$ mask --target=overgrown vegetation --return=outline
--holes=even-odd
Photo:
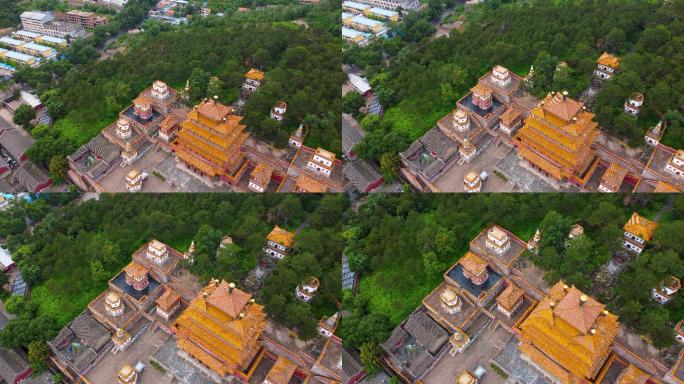
[[[623,323],[650,337],[657,347],[673,344],[673,325],[683,316],[684,296],[680,295],[664,307],[650,299],[650,288],[667,275],[683,276],[684,262],[681,257],[684,240],[684,198],[678,196],[644,195],[629,198],[623,195],[551,194],[403,195],[371,195],[351,218],[343,234],[351,269],[360,274],[359,293],[355,294],[348,290],[343,292],[343,307],[351,313],[342,324],[341,336],[347,346],[358,348],[365,343],[379,343],[385,341],[390,331],[415,309],[421,301],[443,278],[442,274],[467,251],[469,242],[486,227],[496,223],[511,231],[525,241],[529,240],[539,227],[542,237],[539,255],[526,255],[545,272],[544,279],[550,284],[562,279],[588,292],[594,288],[593,276],[601,265],[608,261],[612,252],[620,248],[621,228],[633,211],[652,218],[662,210],[663,216],[650,247],[621,274],[611,299],[606,302],[609,309],[619,315]],[[570,226],[576,223],[584,225],[585,235],[565,245]],[[668,211],[667,199],[675,199],[674,210]]]
[[[316,334],[316,325],[321,316],[330,315],[339,308],[340,292],[340,220],[349,202],[341,195],[262,195],[208,194],[126,195],[101,195],[100,201],[74,202],[67,203],[64,197],[52,195],[32,203],[14,206],[0,215],[0,233],[4,234],[15,261],[32,289],[29,304],[19,308],[19,319],[11,321],[0,334],[0,344],[7,346],[26,346],[33,340],[50,340],[59,328],[69,322],[86,307],[88,303],[107,287],[107,281],[129,262],[132,252],[149,240],[156,238],[184,252],[194,238],[197,250],[192,270],[204,284],[212,277],[241,281],[263,251],[266,236],[275,224],[298,231],[295,255],[278,263],[273,273],[267,278],[259,300],[264,304],[269,315],[281,324],[296,329],[302,338],[308,339]],[[308,275],[318,276],[321,282],[319,295],[307,305],[294,300],[294,288]],[[229,253],[216,252],[223,235],[232,236],[235,246]],[[36,223],[29,229],[23,221],[27,218]]]

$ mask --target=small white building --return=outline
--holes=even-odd
[[[308,302],[312,300],[316,296],[320,283],[317,277],[310,276],[296,287],[295,294],[297,299],[304,302]]]
[[[673,299],[675,294],[681,289],[681,283],[680,279],[674,276],[668,276],[659,283],[651,292],[652,298],[661,304],[665,304],[669,302]]]
[[[655,126],[650,128],[647,132],[644,138],[647,145],[654,147],[658,145],[662,137],[664,129],[662,120]]]
[[[464,191],[468,193],[475,193],[481,191],[482,183],[481,179],[478,173],[471,170],[464,178]]]
[[[272,119],[279,121],[283,121],[285,117],[285,114],[287,110],[287,104],[283,101],[279,101],[271,110],[271,111],[270,115]]]
[[[143,173],[135,169],[131,169],[126,175],[125,180],[126,187],[129,192],[140,192],[142,189],[144,178]]]
[[[634,116],[638,116],[644,101],[644,96],[640,93],[636,92],[631,95],[629,99],[625,101],[624,107],[624,111]]]
[[[671,157],[665,167],[665,170],[670,173],[677,176],[684,176],[684,150],[679,149]]]
[[[485,246],[489,249],[500,255],[508,251],[511,247],[511,243],[510,238],[506,232],[501,228],[495,225],[487,232],[487,237],[485,241]]]
[[[335,332],[337,328],[340,316],[339,312],[335,312],[330,318],[325,316],[321,319],[319,323],[318,328],[319,335],[324,336],[322,337],[328,338],[332,336]]]
[[[148,243],[146,254],[146,258],[157,264],[162,264],[168,260],[169,256],[167,245],[155,239],[154,239]]]
[[[319,147],[314,153],[307,163],[307,168],[320,174],[324,175],[328,177],[331,175],[334,161],[335,161],[336,155],[331,152]]]
[[[301,123],[300,124],[296,131],[292,133],[289,139],[289,145],[294,148],[301,148],[302,145],[306,134],[304,131],[304,125],[305,124]]]
[[[279,260],[284,258],[289,252],[292,247],[295,237],[295,233],[287,231],[276,225],[267,237],[267,243],[264,249],[265,253]]]
[[[612,78],[619,70],[620,66],[620,62],[619,58],[606,52],[604,52],[597,61],[597,67],[594,71],[594,73],[598,78],[606,80],[612,79]]]
[[[657,226],[657,224],[641,216],[635,211],[628,221],[623,227],[624,234],[623,235],[623,247],[628,250],[635,252],[639,254],[644,250],[646,242],[652,238],[653,233]]]

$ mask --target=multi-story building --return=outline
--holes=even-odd
[[[335,154],[331,152],[319,147],[312,155],[307,164],[307,168],[320,174],[328,177],[331,175],[336,156]]]
[[[623,227],[624,232],[622,242],[624,248],[635,252],[639,254],[644,250],[646,242],[650,241],[657,226],[655,222],[649,220],[641,216],[635,211],[628,221]]]
[[[143,180],[141,172],[135,169],[132,169],[126,174],[125,179],[126,187],[129,192],[138,192],[142,190]]]
[[[400,9],[405,12],[418,9],[420,6],[420,2],[417,0],[357,0],[357,2],[372,5],[370,6],[377,7],[392,10]]]
[[[264,72],[256,69],[252,68],[244,75],[245,79],[242,88],[244,92],[248,95],[254,92],[259,88],[265,77]]]
[[[594,383],[611,352],[611,346],[619,330],[619,324],[616,316],[606,310],[604,305],[596,301],[573,286],[569,286],[560,281],[554,285],[518,327],[520,334],[519,349],[526,360],[564,384],[583,382]],[[584,341],[579,344],[577,340]]]
[[[129,2],[127,1],[129,0],[99,0],[100,3],[110,5],[117,7],[122,7]]]
[[[24,11],[20,16],[21,22],[24,30],[35,33],[44,34],[46,30],[46,25],[54,20],[54,16],[50,12],[28,11]]]
[[[597,61],[597,67],[594,71],[594,73],[598,78],[603,79],[611,79],[619,71],[620,67],[620,59],[617,57],[606,52],[604,52]]]
[[[187,119],[182,123],[173,145],[174,151],[183,164],[196,174],[206,177],[213,181],[234,184],[239,180],[246,167],[247,161],[240,148],[247,138],[248,134],[244,132],[245,126],[240,123],[241,117],[233,113],[233,108],[220,103],[214,99],[204,101],[187,114]]]
[[[367,39],[366,34],[363,33],[354,29],[343,26],[342,29],[342,36],[345,41],[356,44],[363,45],[367,43]]]
[[[289,252],[294,244],[295,234],[284,229],[276,225],[267,237],[267,243],[264,251],[271,256],[282,260]]]
[[[568,181],[581,187],[586,185],[600,161],[591,147],[598,134],[598,124],[593,121],[594,114],[587,111],[583,103],[572,99],[567,96],[567,92],[552,92],[536,106],[526,120],[524,125],[515,137],[515,143],[519,155],[537,170],[559,181]]]
[[[66,20],[71,23],[79,25],[85,28],[93,28],[100,25],[105,25],[108,23],[108,19],[106,17],[97,15],[93,12],[89,12],[78,10],[71,10],[66,13]]]
[[[247,382],[254,371],[249,368],[257,366],[263,355],[263,347],[259,338],[266,325],[266,316],[263,306],[255,302],[251,295],[237,288],[235,284],[212,279],[209,283],[181,314],[174,324],[177,338],[177,347],[182,352],[181,357],[197,362],[195,366],[202,370],[207,376],[215,378],[215,381],[228,380],[234,377]]]
[[[470,193],[479,192],[481,191],[482,183],[480,176],[474,171],[470,171],[464,178],[464,191]]]

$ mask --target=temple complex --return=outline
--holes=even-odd
[[[490,71],[484,74],[465,96],[460,98],[452,111],[437,122],[436,126],[416,141],[405,151],[400,154],[405,171],[409,173],[411,183],[420,188],[435,191],[436,189],[432,184],[440,175],[455,164],[469,163],[484,149],[500,137],[502,142],[509,143],[513,134],[517,131],[534,106],[534,98],[522,89],[523,79],[519,76],[501,65],[497,65]]]
[[[422,300],[422,304],[394,329],[387,341],[382,344],[384,365],[407,383],[431,384],[479,380],[484,376],[500,374],[503,378],[491,382],[503,382],[535,384],[657,384],[663,373],[618,341],[620,328],[617,316],[608,311],[604,305],[575,287],[559,281],[546,289],[538,276],[531,275],[527,265],[515,263],[524,249],[535,249],[543,236],[539,230],[527,243],[500,226],[494,225],[485,229],[470,242],[470,249],[444,273],[444,280]]]
[[[293,232],[288,231],[276,225],[273,229],[267,236],[267,243],[264,249],[265,253],[277,259],[282,259],[289,253],[292,248],[296,234]]]
[[[157,176],[144,183],[147,192],[194,192],[212,189],[240,192],[322,192],[342,190],[342,162],[335,153],[325,149],[307,147],[304,143],[307,134],[304,122],[291,134],[285,151],[273,151],[270,145],[255,137],[251,137],[242,123],[242,113],[249,96],[261,86],[265,77],[264,72],[253,68],[246,73],[240,99],[231,106],[219,103],[217,95],[202,101],[191,109],[184,105],[190,101],[190,86],[189,81],[181,95],[158,79],[148,88],[139,93],[130,106],[119,113],[118,119],[103,129],[101,133],[67,157],[69,165],[68,177],[83,191],[110,192],[143,191],[143,184],[130,167],[134,167],[143,176],[149,173]],[[285,125],[288,107],[286,101],[278,101],[273,107],[263,112]],[[3,170],[0,163],[0,177]]]
[[[235,183],[240,177],[244,171],[246,159],[240,148],[246,140],[248,135],[244,132],[245,126],[240,123],[241,117],[233,113],[233,108],[220,103],[215,99],[205,100],[188,113],[187,118],[182,124],[173,146],[175,152],[182,163],[196,173],[214,180],[222,180],[228,183]]]
[[[182,307],[195,288],[172,276],[173,268],[161,272],[159,268],[153,268],[151,264],[135,256],[145,250],[155,253],[156,261],[167,260],[179,252],[154,239],[142,246],[133,256],[133,260],[108,282],[108,288],[89,303],[87,309],[69,324],[48,344],[54,354],[49,361],[68,379],[75,382],[78,378],[86,376],[104,359],[122,352],[127,353],[133,344],[146,333],[152,324],[168,328],[178,309]],[[119,383],[134,383],[137,379],[137,372],[124,366],[115,376]]]
[[[646,242],[650,241],[657,226],[655,222],[649,220],[641,216],[635,211],[628,221],[623,227],[624,233],[622,244],[624,248],[635,252],[639,255],[645,247]]]
[[[252,373],[250,368],[260,360],[263,354],[263,349],[259,337],[266,324],[266,315],[262,306],[254,302],[251,295],[236,288],[235,284],[224,281],[212,280],[181,314],[174,324],[176,331],[178,348],[190,358],[195,360],[208,369],[208,374],[224,378],[235,376],[247,381]]]
[[[557,93],[551,93],[536,106],[515,138],[518,154],[530,163],[533,167],[559,181],[568,181],[581,187],[585,186],[597,166],[598,160],[591,146],[598,135],[597,123],[593,121],[594,114],[587,111],[583,103],[567,97],[567,92]]]

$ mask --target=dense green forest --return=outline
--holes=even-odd
[[[377,154],[395,151],[397,139],[386,142],[379,138],[391,132],[405,142],[412,141],[434,126],[436,121],[454,108],[455,102],[473,86],[479,77],[499,63],[524,77],[533,64],[537,75],[531,92],[539,98],[552,90],[568,90],[574,98],[589,86],[596,60],[604,50],[622,57],[622,73],[601,90],[596,101],[597,120],[605,130],[628,141],[633,146],[641,145],[646,128],[654,125],[663,115],[667,116],[669,127],[663,143],[679,148],[684,147],[683,59],[684,1],[635,0],[617,1],[590,0],[581,2],[566,0],[555,1],[537,0],[514,1],[496,0],[462,9],[463,5],[456,6],[456,15],[464,12],[466,21],[462,33],[454,29],[449,37],[432,38],[435,28],[431,23],[451,2],[433,0],[426,11],[412,13],[395,27],[392,38],[378,40],[364,47],[351,46],[343,51],[343,62],[364,68],[381,102],[388,107],[385,116],[386,125],[376,132],[371,129],[364,142],[362,156],[378,159]],[[635,90],[646,96],[645,108],[638,119],[627,116],[622,110],[623,101]]]
[[[0,230],[19,268],[32,287],[28,305],[23,306],[18,319],[10,322],[0,334],[0,343],[5,346],[26,345],[33,340],[47,340],[85,308],[89,302],[107,287],[107,281],[129,262],[132,252],[151,239],[156,238],[183,252],[194,239],[196,244],[195,263],[189,267],[203,283],[214,277],[238,281],[255,266],[265,243],[265,237],[276,224],[298,232],[295,253],[277,264],[272,274],[268,276],[258,299],[264,304],[269,315],[281,324],[297,329],[301,338],[307,339],[317,335],[316,325],[322,315],[329,315],[339,308],[340,288],[341,219],[349,204],[344,195],[275,195],[223,194],[101,195],[99,201],[68,201],[58,193],[39,198],[35,203],[15,205],[0,215]],[[318,276],[321,282],[320,294],[309,304],[303,304],[294,298],[294,288],[308,275]],[[224,235],[232,236],[235,245],[217,253],[219,244]],[[36,224],[27,228],[26,217]]]
[[[542,237],[539,255],[525,254],[523,259],[534,263],[545,272],[545,280],[550,284],[562,279],[592,294],[596,291],[594,277],[598,267],[608,261],[612,252],[620,248],[621,228],[635,209],[643,216],[652,218],[661,213],[655,237],[645,252],[623,272],[609,294],[597,296],[628,325],[639,333],[647,335],[660,347],[673,344],[673,325],[684,316],[684,296],[680,295],[663,307],[650,298],[650,288],[667,275],[684,276],[684,197],[668,195],[528,194],[428,195],[369,195],[367,200],[350,219],[343,235],[346,243],[345,250],[352,269],[361,275],[358,293],[343,291],[343,307],[351,313],[344,320],[340,334],[347,346],[358,348],[364,344],[384,342],[391,330],[420,305],[421,301],[443,278],[442,274],[466,252],[470,240],[487,226],[495,223],[509,229],[525,241],[529,240],[539,227]],[[565,239],[571,227],[576,222],[585,228],[585,236],[565,247]]]
[[[43,65],[37,69],[21,69],[15,78],[34,87],[56,121],[52,128],[36,127],[32,133],[36,142],[29,152],[29,158],[40,163],[49,164],[52,158],[66,156],[98,133],[141,91],[159,78],[179,90],[190,80],[192,101],[216,94],[225,102],[235,102],[245,72],[251,67],[259,67],[267,73],[263,89],[247,103],[244,121],[255,135],[278,146],[286,146],[289,135],[304,120],[309,128],[306,144],[337,150],[341,147],[339,85],[342,81],[339,55],[340,45],[335,26],[339,0],[326,1],[315,7],[294,5],[217,17],[195,18],[188,26],[176,27],[145,20],[143,32],[125,37],[122,51],[105,60],[98,60],[98,51],[110,36],[140,23],[149,4],[138,0],[142,13],[134,5],[126,6],[135,16],[130,19],[118,14],[116,20],[125,19],[115,27],[96,28],[92,38],[77,41],[64,53],[65,59]],[[269,118],[270,109],[280,99],[289,103],[285,122],[277,123]]]

